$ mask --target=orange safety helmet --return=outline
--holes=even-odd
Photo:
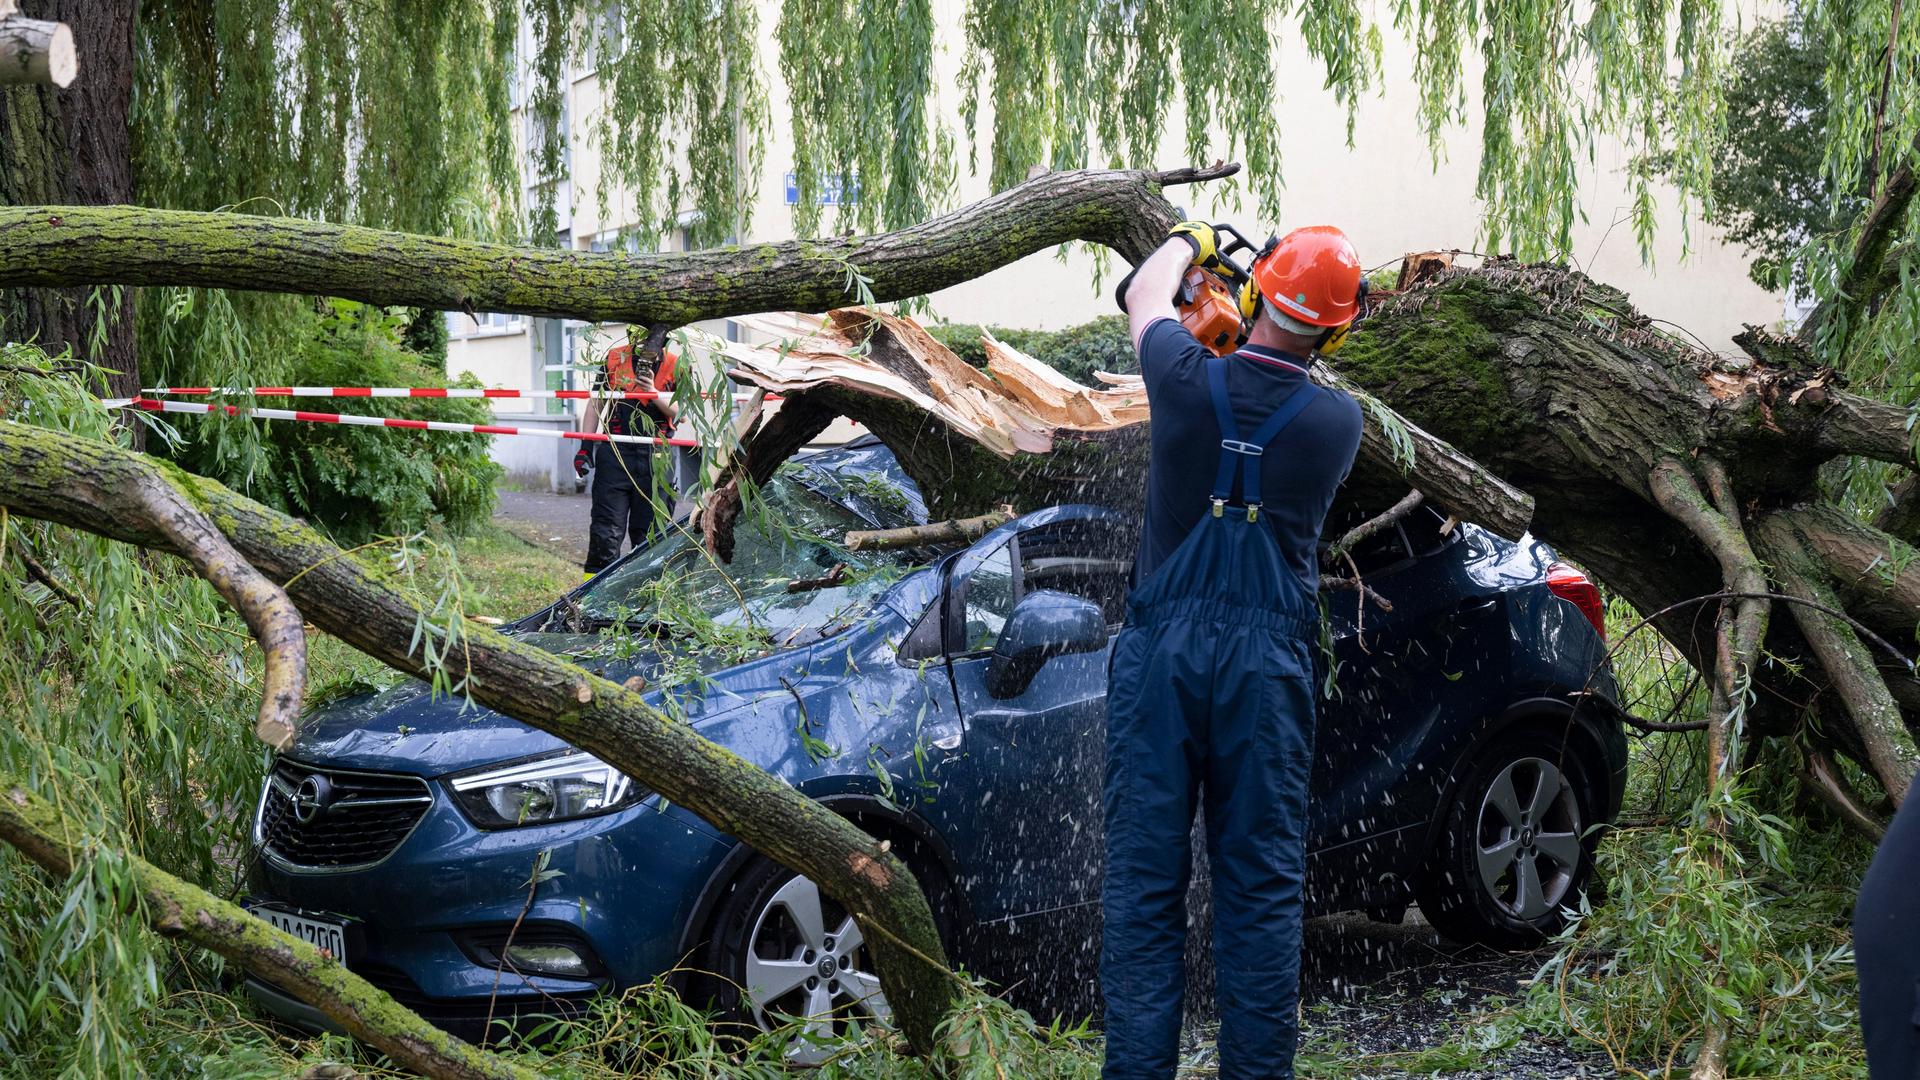
[[[1251,263],[1251,282],[1283,327],[1291,322],[1324,329],[1343,327],[1360,314],[1364,292],[1364,275],[1356,250],[1341,229],[1332,226],[1307,226],[1270,241]]]

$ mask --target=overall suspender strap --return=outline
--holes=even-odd
[[[1233,478],[1246,444],[1238,440],[1238,431],[1227,391],[1225,358],[1211,355],[1206,361],[1210,395],[1222,437],[1221,450],[1212,497],[1217,515],[1222,504],[1230,497]]]
[[[1230,498],[1235,471],[1242,472],[1243,501],[1247,507],[1249,520],[1254,520],[1261,503],[1261,459],[1267,446],[1318,397],[1319,388],[1308,381],[1288,395],[1248,441],[1240,439],[1227,391],[1225,357],[1208,357],[1207,367],[1210,395],[1222,435],[1220,461],[1212,496],[1214,516],[1221,516],[1225,503]]]

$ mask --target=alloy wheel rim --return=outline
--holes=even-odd
[[[1503,912],[1530,923],[1556,910],[1567,897],[1585,854],[1580,842],[1581,824],[1578,803],[1566,774],[1554,764],[1536,756],[1513,761],[1498,773],[1482,797],[1475,835],[1480,886]]]
[[[744,983],[756,1024],[769,1031],[791,1018],[801,1021],[800,1035],[787,1050],[788,1058],[803,1064],[824,1059],[830,1051],[824,1044],[847,1032],[852,1022],[891,1024],[891,1013],[857,921],[803,875],[789,878],[762,906],[750,926]]]

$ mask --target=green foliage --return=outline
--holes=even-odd
[[[1862,1049],[1852,1020],[1856,993],[1848,913],[1871,850],[1839,826],[1791,829],[1779,818],[1757,810],[1758,786],[1726,795],[1713,809],[1728,828],[1724,835],[1702,824],[1621,830],[1602,845],[1600,869],[1609,889],[1607,904],[1588,911],[1561,937],[1561,950],[1532,986],[1525,1017],[1536,1032],[1597,1044],[1622,1070],[1631,1065],[1655,1076],[1684,1074],[1707,1024],[1725,1025],[1729,1033],[1728,1076],[1865,1077]],[[1797,789],[1791,779],[1774,775],[1765,786],[1777,794]],[[1695,806],[1687,820],[1707,822],[1706,806]]]
[[[257,429],[253,420],[238,419],[189,431],[173,450],[182,465],[317,524],[345,543],[359,543],[376,536],[415,532],[433,520],[462,531],[488,519],[493,503],[493,485],[502,472],[489,458],[486,439],[466,435],[294,422],[269,422]],[[334,301],[323,314],[289,317],[280,332],[274,372],[299,385],[432,386],[445,381],[398,344],[399,319],[349,301]],[[329,399],[333,411],[484,424],[492,415],[485,402],[458,399]],[[203,426],[208,422],[191,418],[183,423]]]
[[[177,562],[145,558],[127,546],[0,512],[0,624],[8,628],[0,666],[0,770],[28,778],[59,805],[73,829],[102,852],[65,881],[52,878],[0,846],[0,1038],[0,1055],[10,1076],[136,1077],[149,1075],[148,1048],[159,1035],[147,1010],[170,986],[211,984],[217,968],[202,957],[178,950],[128,916],[131,877],[112,852],[131,851],[164,868],[226,894],[237,887],[249,807],[257,793],[265,755],[246,733],[261,690],[246,629],[206,584]],[[94,438],[114,439],[109,415],[83,391],[80,379],[23,374],[16,369],[46,368],[37,351],[13,346],[0,357],[11,374],[0,375],[0,408],[7,416]],[[29,555],[81,602],[71,604],[23,573]]]
[[[1129,339],[1125,317],[1109,314],[1078,325],[1054,331],[952,323],[928,326],[929,333],[970,365],[984,368],[987,362],[982,333],[990,334],[1001,342],[1055,368],[1059,372],[1083,384],[1096,385],[1093,372],[1131,373],[1138,371],[1138,359]]]
[[[433,309],[415,308],[410,310],[401,335],[401,344],[430,369],[445,376],[450,336],[445,313]]]
[[[520,180],[509,117],[508,70],[519,6],[491,0],[450,0],[427,9],[403,0],[377,0],[341,5],[313,0],[186,0],[142,6],[137,17],[132,109],[135,187],[142,204],[204,211],[228,206],[439,234],[484,235],[513,229]]]
[[[1737,38],[1726,82],[1727,135],[1714,164],[1707,221],[1725,230],[1725,238],[1754,252],[1749,277],[1764,288],[1806,287],[1805,267],[1795,260],[1803,244],[1831,227],[1832,203],[1823,169],[1828,102],[1823,78],[1827,67],[1824,38],[1810,33],[1797,14],[1764,22]],[[1671,173],[1679,159],[1665,151],[1651,158],[1652,168],[1664,175]]]

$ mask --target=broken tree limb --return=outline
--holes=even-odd
[[[409,647],[422,628],[442,640],[442,674],[467,685],[473,700],[583,748],[781,864],[810,878],[872,931],[867,935],[897,1026],[917,1053],[931,1052],[937,1027],[955,998],[955,985],[926,898],[904,864],[849,821],[648,704],[644,698],[544,650],[455,617],[442,625],[414,598],[394,588],[388,567],[343,551],[309,527],[208,481],[102,442],[0,419],[0,503],[14,511],[157,550],[182,554],[175,539],[141,515],[122,512],[124,493],[157,486],[176,490],[214,522],[241,558],[281,585],[314,625],[405,674],[432,679],[424,650]]]
[[[315,947],[278,930],[238,907],[147,863],[132,853],[119,853],[139,889],[139,904],[156,931],[208,950],[296,995],[359,1039],[379,1049],[410,1070],[443,1080],[534,1080],[534,1072],[456,1038],[425,1021]],[[19,778],[0,774],[0,838],[57,878],[69,878],[78,862],[93,857],[96,847],[88,838],[76,835],[57,809]]]
[[[72,83],[77,73],[77,55],[71,30],[65,23],[31,19],[17,13],[14,0],[0,0],[0,84],[42,84],[65,88]]]
[[[1406,517],[1424,501],[1423,493],[1416,489],[1410,491],[1386,511],[1356,526],[1343,535],[1330,549],[1328,555],[1344,555],[1373,535]]]
[[[295,740],[304,694],[306,647],[302,617],[282,589],[236,552],[229,541],[178,488],[170,485],[138,485],[107,493],[118,511],[146,523],[168,538],[169,545],[198,571],[244,619],[261,649],[264,661],[263,696],[255,727],[256,736],[277,750],[284,750]]]
[[[1799,772],[1808,789],[1834,809],[1847,824],[1877,844],[1885,835],[1886,825],[1863,807],[1856,793],[1832,760],[1824,751],[1809,748],[1804,751],[1804,766]]]
[[[893,449],[904,470],[915,480],[934,517],[968,517],[1008,501],[1020,512],[1052,503],[1087,502],[1136,511],[1145,497],[1147,399],[1139,377],[1104,375],[1102,387],[1083,386],[997,340],[985,341],[988,364],[984,371],[966,364],[911,319],[862,309],[841,309],[823,318],[794,315],[753,317],[740,320],[771,343],[730,342],[723,346],[734,379],[759,390],[787,395],[789,399],[760,432],[749,435],[746,468],[759,483],[771,474],[781,451],[797,452],[836,412],[867,427]],[[1531,514],[1531,498],[1375,400],[1362,439],[1362,469],[1375,480],[1415,486],[1451,511],[1514,538],[1524,533]],[[723,540],[738,499],[738,491],[724,483],[709,499],[706,517],[709,542]],[[805,422],[782,420],[797,394],[807,409]],[[1352,386],[1321,366],[1315,378],[1344,389]]]
[[[943,520],[926,524],[889,529],[849,531],[843,540],[849,551],[886,551],[971,542],[993,529],[1013,519],[1014,515],[1009,506],[970,518]]]
[[[1903,804],[1912,781],[1915,765],[1914,744],[1902,720],[1901,712],[1876,659],[1850,623],[1829,613],[1840,609],[1842,601],[1826,581],[1826,572],[1800,543],[1790,518],[1776,518],[1765,521],[1755,533],[1781,591],[1806,603],[1788,605],[1794,619],[1852,721],[1870,766],[1896,808]]]
[[[25,206],[0,208],[0,286],[177,285],[338,296],[382,305],[525,314],[666,327],[755,312],[787,310],[821,311],[857,300],[850,271],[857,270],[878,302],[924,295],[974,278],[1024,256],[1077,240],[1101,244],[1136,262],[1160,244],[1175,219],[1161,189],[1232,175],[1238,165],[1169,170],[1079,170],[1051,172],[938,218],[888,233],[670,253],[622,254],[521,247],[430,237],[293,218],[119,207]]]

